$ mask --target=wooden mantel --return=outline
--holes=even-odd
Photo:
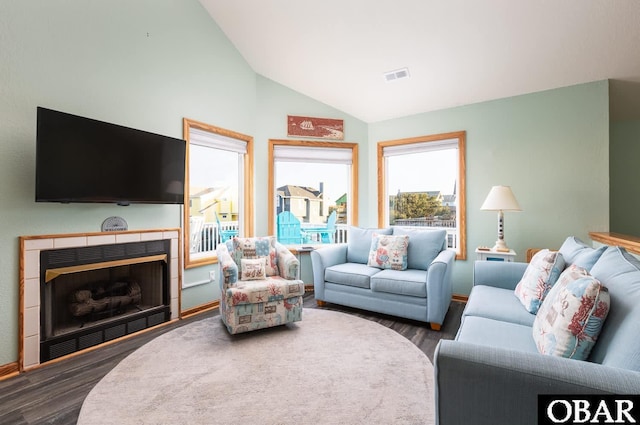
[[[626,249],[626,250],[635,254],[640,254],[640,237],[638,237],[612,232],[590,232],[589,235],[592,240],[607,245],[620,246]]]

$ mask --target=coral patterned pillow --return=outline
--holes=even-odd
[[[266,279],[266,269],[265,271],[266,258],[249,259],[241,258],[241,275],[240,280],[257,280]]]
[[[583,268],[573,265],[563,272],[555,285],[551,290],[542,304],[533,324],[533,338],[540,353],[575,359],[584,360],[588,358],[590,352],[596,341],[610,308],[610,297],[607,289],[597,279],[593,277]]]
[[[407,256],[409,240],[409,236],[379,235],[374,233],[372,239],[367,265],[373,267],[384,269],[403,270],[407,268],[408,259]]]
[[[232,256],[237,265],[241,267],[241,258],[249,259],[265,258],[266,276],[274,276],[279,275],[275,245],[276,237],[270,236],[268,237],[242,238],[240,237],[233,237],[233,251]]]
[[[522,278],[515,288],[515,295],[530,313],[536,314],[545,297],[557,280],[565,266],[563,255],[556,251],[551,251],[547,249],[543,249],[534,255]]]

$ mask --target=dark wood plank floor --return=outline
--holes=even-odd
[[[5,425],[46,424],[75,425],[82,403],[95,384],[124,358],[141,346],[164,333],[197,320],[218,315],[216,310],[203,313],[150,331],[132,338],[56,363],[0,381],[0,424]],[[328,304],[324,307],[318,307],[311,293],[305,296],[304,308],[321,308],[343,312],[377,322],[396,331],[410,340],[428,356],[432,362],[435,348],[440,339],[453,339],[458,329],[464,304],[457,302],[452,303],[440,332],[431,331],[424,323]]]

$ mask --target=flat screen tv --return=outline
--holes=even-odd
[[[45,108],[37,107],[36,172],[35,202],[88,203],[116,203],[123,206],[132,203],[157,204],[182,204],[184,199],[185,161],[186,141]]]

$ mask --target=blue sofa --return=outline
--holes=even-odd
[[[568,237],[559,250],[567,266],[575,264],[585,268],[609,290],[610,309],[595,345],[586,360],[577,360],[538,353],[532,332],[535,315],[528,312],[513,292],[529,264],[475,261],[473,287],[455,340],[440,340],[434,355],[437,423],[441,425],[472,423],[476,425],[537,424],[538,394],[640,394],[640,341],[638,329],[640,325],[640,261],[620,247],[604,246],[595,249],[586,245],[574,237]]]
[[[439,331],[451,302],[452,292],[451,272],[455,256],[455,251],[446,249],[446,230],[421,230],[393,227],[382,229],[365,229],[351,226],[347,231],[347,244],[326,245],[311,252],[314,283],[314,294],[316,301],[320,304],[327,302],[430,323],[431,328]],[[407,261],[407,270],[383,269],[367,265],[372,246],[373,233],[385,235],[408,236]]]

